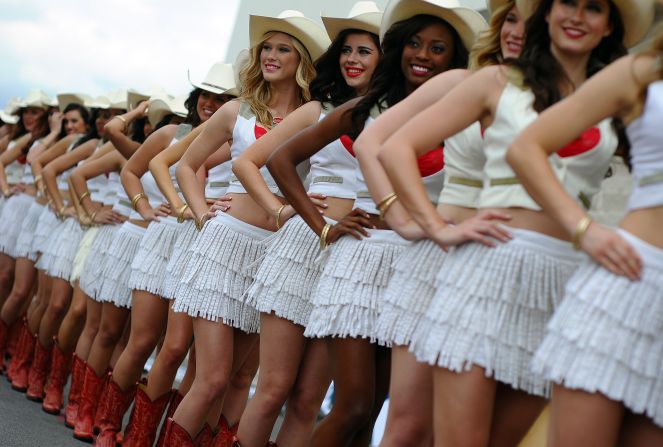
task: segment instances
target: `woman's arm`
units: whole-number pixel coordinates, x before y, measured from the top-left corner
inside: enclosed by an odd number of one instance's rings
[[[196,173],[210,155],[214,153],[217,149],[226,151],[222,147],[232,139],[232,134],[239,109],[239,101],[234,100],[226,103],[217,110],[209,120],[205,128],[192,143],[181,159],[176,170],[178,183],[200,229],[208,210],[204,192],[204,186],[198,181]],[[224,156],[230,160],[230,150]]]
[[[113,151],[99,158],[87,162],[73,170],[70,176],[70,183],[74,188],[77,199],[87,214],[91,216],[94,212],[98,210],[99,206],[92,201],[87,187],[86,180],[111,172],[119,172],[126,161],[122,155],[114,149]],[[79,199],[83,196],[83,200]]]
[[[37,145],[27,154],[27,160],[30,165],[47,149],[57,141],[57,139],[61,132],[64,116],[60,111],[55,111],[49,118],[50,133],[39,141]]]
[[[547,157],[569,143],[588,128],[611,116],[623,116],[628,113],[636,102],[642,85],[634,76],[644,81],[652,71],[652,60],[644,57],[627,56],[597,74],[587,81],[570,97],[548,109],[513,142],[507,154],[507,159],[532,198],[541,206],[543,210],[560,223],[574,239],[575,243],[582,242],[582,246],[595,260],[614,273],[636,279],[641,269],[641,261],[630,245],[615,233],[596,224],[591,224],[583,235],[578,233],[581,224],[587,219],[587,215],[565,190],[553,172]]]
[[[24,149],[31,139],[30,133],[22,136],[12,148],[7,150],[0,155],[0,189],[4,196],[9,196],[11,193],[6,175],[5,167],[17,160],[21,155]]]
[[[170,176],[169,168],[180,160],[190,145],[205,127],[206,123],[202,123],[188,134],[176,143],[170,146],[154,157],[149,163],[149,168],[154,177],[159,188],[169,203],[173,211],[177,213],[185,205],[180,198]]]
[[[42,173],[43,167],[50,163],[52,161],[66,153],[67,148],[71,145],[77,136],[78,135],[69,135],[58,141],[49,149],[43,152],[37,157],[32,160],[31,167],[38,189],[43,192],[45,188],[42,177]]]
[[[147,221],[158,220],[158,216],[165,216],[170,214],[160,207],[152,208],[147,197],[144,192],[143,186],[140,179],[148,170],[150,160],[170,145],[178,126],[174,125],[168,125],[152,133],[128,161],[121,172],[121,178],[122,184],[136,211]],[[134,202],[134,197],[139,197],[141,194],[143,198]]]
[[[281,210],[282,204],[270,190],[259,171],[266,163],[269,157],[279,145],[300,131],[318,122],[322,107],[318,101],[312,101],[300,107],[291,113],[277,126],[259,139],[252,145],[237,159],[233,161],[232,170],[250,195],[266,212],[274,216],[278,215],[281,225],[294,215],[294,208],[289,205]]]
[[[128,160],[138,148],[141,144],[134,141],[126,135],[126,133],[130,125],[135,119],[145,118],[149,102],[145,100],[134,109],[122,115],[116,115],[104,125],[104,134],[113,144],[118,151]]]

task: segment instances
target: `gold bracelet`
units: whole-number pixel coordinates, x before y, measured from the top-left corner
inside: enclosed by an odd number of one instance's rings
[[[396,192],[392,192],[379,201],[377,205],[376,204],[377,209],[379,209],[384,206],[384,204],[396,196]]]
[[[576,226],[573,236],[572,241],[573,247],[576,251],[581,249],[581,242],[584,235],[587,231],[592,222],[592,220],[589,216],[585,216],[580,220]]]
[[[89,191],[85,191],[78,199],[78,203],[81,204],[82,204],[82,201],[87,197],[91,195]]]
[[[38,176],[34,177],[34,182],[35,184],[42,181],[43,178],[42,175],[36,175]]]
[[[283,204],[285,205],[281,205],[281,207],[277,210],[276,215],[276,226],[277,230],[280,229],[280,217],[283,210],[287,205]]]
[[[95,224],[94,220],[96,216],[97,215],[99,210],[95,210],[90,216],[90,224],[93,225]]]
[[[207,220],[206,216],[208,215],[204,214],[201,218],[195,218],[195,226],[198,232],[202,231],[203,228]]]
[[[137,211],[137,204],[140,199],[145,198],[146,198],[146,195],[143,193],[137,193],[131,200],[131,205],[134,210]]]
[[[324,250],[327,246],[327,236],[329,232],[332,227],[332,225],[328,223],[326,223],[321,232],[320,237],[320,251]]]
[[[388,200],[383,203],[380,204],[382,205],[377,207],[380,213],[380,220],[385,220],[385,218],[386,214],[395,201],[398,200],[398,196],[395,194],[388,199]]]
[[[115,119],[116,118],[123,122],[123,131],[125,131],[127,126],[127,119],[120,115],[115,115],[113,118]]]
[[[177,220],[178,223],[183,223],[185,219],[184,216],[184,214],[189,207],[189,205],[188,204],[184,204],[178,211]]]
[[[58,210],[57,215],[59,218],[63,218],[64,216],[64,212],[66,209],[66,205],[62,205],[62,207]]]

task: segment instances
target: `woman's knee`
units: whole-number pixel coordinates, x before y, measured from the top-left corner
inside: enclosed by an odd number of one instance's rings
[[[104,346],[113,346],[117,343],[121,336],[123,332],[124,326],[111,323],[101,323],[97,333],[97,337],[100,343]]]
[[[13,283],[14,277],[14,270],[13,265],[2,265],[0,268],[0,284],[7,287]]]
[[[179,341],[175,342],[165,342],[158,355],[161,361],[170,367],[178,368],[182,363],[186,357],[190,344],[183,341]]]
[[[220,374],[197,374],[194,380],[194,386],[200,393],[206,395],[209,401],[215,401],[225,395],[229,385],[229,379]]]
[[[134,334],[130,335],[129,341],[126,348],[136,356],[147,358],[154,350],[159,340],[159,336],[153,334],[145,333],[143,334]]]
[[[58,319],[63,318],[67,311],[69,306],[69,300],[65,299],[61,297],[54,297],[50,301],[48,305],[47,311],[47,315],[54,319]]]

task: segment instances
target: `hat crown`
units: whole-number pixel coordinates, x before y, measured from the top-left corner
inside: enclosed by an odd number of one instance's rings
[[[364,14],[373,13],[381,13],[380,9],[375,2],[371,1],[359,1],[354,4],[350,10],[349,14],[348,14],[347,18],[353,18]]]
[[[235,87],[235,79],[232,64],[224,63],[215,63],[209,70],[202,83],[202,84],[227,90]]]
[[[280,19],[299,18],[305,18],[305,15],[301,12],[297,10],[284,10],[276,17]]]
[[[33,89],[28,92],[25,97],[21,103],[21,107],[48,107],[53,101],[46,93],[39,89]]]

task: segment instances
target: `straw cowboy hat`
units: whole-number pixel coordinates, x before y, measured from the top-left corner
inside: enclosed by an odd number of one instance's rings
[[[168,95],[164,89],[160,87],[154,87],[144,92],[132,89],[127,90],[127,110],[132,110],[136,108],[141,102],[148,100],[152,97],[167,97]]]
[[[109,108],[114,109],[122,109],[127,110],[127,105],[128,107],[127,101],[128,93],[126,89],[121,89],[108,93],[106,96],[109,102]]]
[[[149,121],[152,126],[155,126],[168,115],[175,115],[186,118],[188,111],[184,103],[188,97],[188,94],[177,97],[163,96],[151,97],[147,115]]]
[[[631,48],[644,38],[653,23],[655,13],[654,4],[654,0],[611,0],[618,10],[620,14],[624,27],[624,36],[623,43],[627,48]],[[517,6],[522,16],[526,20],[533,14],[540,0],[516,0]]]
[[[457,0],[392,0],[386,7],[380,29],[380,39],[383,40],[384,36],[391,26],[396,23],[422,14],[434,16],[443,19],[453,27],[459,35],[465,48],[469,51],[472,47],[478,34],[487,27],[487,23],[479,13],[471,8],[461,7]]]
[[[190,72],[187,70],[187,75],[190,83],[195,87],[216,94],[228,94],[237,96],[236,82],[236,78],[232,64],[216,62],[209,70],[203,80],[199,82],[195,82],[191,79]]]
[[[371,1],[360,1],[354,4],[346,18],[329,17],[323,15],[321,18],[329,37],[333,41],[343,30],[350,29],[355,29],[369,32],[378,35],[383,14],[379,9],[375,2]]]
[[[271,17],[254,15],[250,15],[249,28],[250,45],[253,47],[261,41],[266,33],[273,31],[285,33],[297,39],[305,47],[313,61],[317,60],[327,49],[331,42],[328,37],[323,28],[311,19],[305,17],[301,12],[293,10],[285,10],[276,17]]]
[[[20,108],[34,107],[39,108],[48,109],[51,105],[53,101],[48,95],[41,90],[34,89],[36,90],[30,90],[26,96],[22,100],[19,105]]]
[[[65,93],[63,94],[58,94],[57,97],[58,106],[61,112],[65,110],[68,105],[73,104],[78,104],[87,108],[90,108],[93,102],[93,98],[89,95],[77,93]]]
[[[509,2],[509,0],[487,0],[486,3],[487,8],[489,15],[491,15],[498,9]]]
[[[12,98],[6,106],[4,110],[0,110],[0,119],[3,123],[10,124],[16,124],[20,117],[16,114],[19,109],[21,101],[19,98]]]

